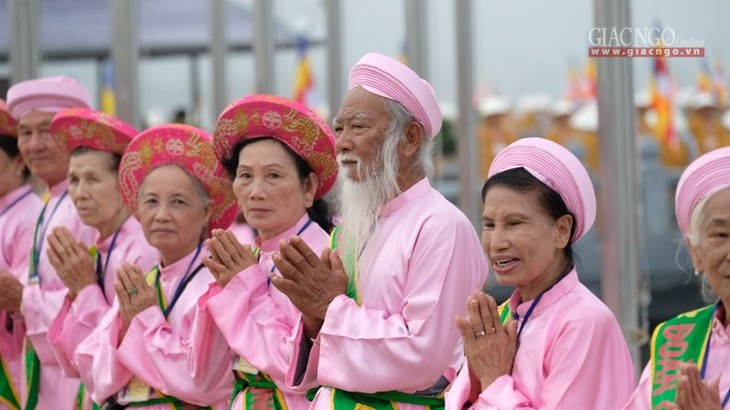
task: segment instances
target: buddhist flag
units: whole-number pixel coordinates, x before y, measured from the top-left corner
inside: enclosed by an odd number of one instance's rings
[[[650,79],[650,90],[652,97],[652,107],[657,116],[657,120],[654,132],[662,142],[668,144],[670,149],[677,150],[680,148],[679,141],[674,125],[673,100],[673,83],[671,78],[666,60],[662,53],[658,53],[654,58],[653,65],[653,75]]]
[[[718,102],[718,106],[723,107],[726,103],[727,93],[725,76],[722,61],[720,58],[716,58],[713,67],[714,87],[714,92],[716,96]]]
[[[311,107],[314,106],[313,96],[314,88],[314,80],[312,72],[311,65],[308,54],[308,41],[302,36],[297,36],[297,43],[298,63],[295,74],[294,87],[294,100],[298,102]]]
[[[107,61],[104,66],[102,84],[100,95],[100,105],[101,111],[110,115],[116,115],[116,100],[114,90],[113,65],[111,61]]]
[[[700,70],[698,74],[697,81],[697,90],[701,92],[713,93],[713,82],[712,75],[709,64],[707,59],[702,59],[700,62]]]

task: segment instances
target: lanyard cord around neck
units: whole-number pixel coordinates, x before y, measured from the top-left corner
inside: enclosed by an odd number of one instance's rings
[[[710,327],[710,335],[707,339],[704,357],[700,373],[701,378],[705,381],[706,370],[709,359],[709,355],[711,343],[712,331],[713,325],[711,322]],[[730,400],[730,389],[728,389],[722,401],[721,407],[724,408]],[[722,303],[721,301],[718,301],[714,308],[712,317],[712,321],[714,321],[719,308]],[[724,313],[727,315],[727,311]]]
[[[40,277],[38,269],[38,265],[47,229],[58,208],[68,194],[68,190],[65,190],[56,203],[48,219],[49,224],[44,224],[45,214],[50,198],[47,200],[41,213],[37,221],[34,236],[31,258],[31,262],[30,279],[37,279],[40,283]],[[39,230],[40,232],[40,239],[39,236]]]
[[[177,287],[169,304],[165,305],[164,297],[160,281],[161,275],[161,269],[156,266],[157,274],[155,280],[155,285],[157,289],[158,297],[158,302],[163,311],[164,317],[167,318],[178,300],[187,286],[201,269],[205,266],[201,262],[191,273],[191,270],[201,251],[203,242],[201,241],[198,245],[197,249],[184,274],[178,283]]]
[[[0,217],[1,217],[9,211],[20,202],[33,192],[29,189],[17,198],[7,206],[1,210],[0,211]]]
[[[519,327],[518,332],[517,339],[519,340],[523,330],[534,310],[537,306],[543,295],[551,289],[564,278],[573,269],[573,265],[570,264],[564,274],[560,276],[558,280],[550,286],[542,291],[535,299],[530,306],[524,316],[522,322]],[[513,317],[516,321],[520,318],[518,313],[514,312]]]
[[[115,246],[118,235],[122,228],[120,227],[115,233],[111,241],[107,256],[102,269],[102,255],[98,248],[96,250],[96,270],[97,282],[106,300],[107,297],[105,291],[104,280],[111,256]]]
[[[312,219],[308,219],[306,223],[300,228],[296,234],[296,236],[300,236],[312,223]],[[276,265],[274,263],[269,273],[269,276],[267,280],[267,287],[270,287],[271,282],[271,278],[270,275],[273,274],[276,269]],[[261,256],[260,252],[260,248],[258,248],[254,251],[257,258],[257,261],[260,261]]]

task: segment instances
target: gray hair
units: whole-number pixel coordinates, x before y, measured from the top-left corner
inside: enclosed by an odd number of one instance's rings
[[[386,110],[390,113],[392,119],[390,127],[387,132],[387,136],[395,134],[401,136],[409,122],[416,121],[414,117],[401,103],[387,98],[383,98]],[[433,144],[433,139],[426,135],[422,124],[417,122],[422,131],[423,137],[416,157],[415,166],[426,175],[431,175],[433,171],[433,162],[432,158]]]
[[[170,165],[175,166],[184,171],[193,184],[198,194],[202,204],[204,208],[208,206],[212,201],[211,197],[202,185],[202,183],[183,167],[177,164],[171,163],[159,165],[148,171],[147,175],[153,171],[159,168]],[[138,200],[142,192],[141,189],[138,192]],[[146,179],[146,175],[143,180],[143,184]]]
[[[711,196],[711,195],[702,199],[693,209],[690,216],[690,227],[687,239],[691,246],[695,247],[698,245],[700,236],[700,222],[704,214],[704,210],[707,203]],[[709,303],[714,302],[717,298],[712,289],[704,272],[696,272],[700,275],[701,287],[701,295],[704,300]]]

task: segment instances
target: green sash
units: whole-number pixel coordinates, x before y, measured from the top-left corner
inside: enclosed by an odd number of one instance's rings
[[[0,357],[0,366],[2,367],[2,371],[0,371],[0,403],[4,404],[11,409],[20,409],[19,403],[20,401],[19,396],[14,386],[12,378],[5,362]]]
[[[26,381],[28,388],[28,396],[26,401],[25,410],[35,410],[39,397],[39,389],[41,366],[39,358],[34,349],[30,340],[26,338],[25,343]]]
[[[339,410],[367,410],[371,409],[384,410],[398,410],[398,403],[404,403],[423,406],[427,409],[440,410],[445,408],[445,403],[442,394],[436,397],[428,396],[422,396],[395,391],[380,392],[371,394],[367,393],[353,392],[332,388],[332,408]],[[357,268],[357,258],[355,252],[355,247],[349,247],[342,256],[343,263],[349,277],[347,292],[347,296],[356,301],[359,306],[361,301],[358,289],[359,274]],[[332,231],[330,239],[330,248],[334,250],[338,247],[340,229],[339,225]],[[318,389],[313,389],[308,392],[308,399],[312,400]]]
[[[232,409],[235,398],[239,393],[243,392],[243,410],[256,409],[288,410],[287,406],[282,393],[273,382],[269,376],[263,373],[252,374],[241,372],[235,372],[237,377],[235,386],[230,400],[229,409]]]
[[[346,295],[357,302],[359,306],[361,302],[358,289],[359,275],[357,268],[357,259],[355,253],[355,247],[353,246],[345,250],[344,254],[341,254],[342,261],[349,278]],[[330,239],[330,248],[333,250],[337,249],[339,241],[339,235],[342,227],[338,226],[331,232]]]
[[[509,305],[509,298],[508,300],[501,304],[498,308],[498,313],[500,317],[501,324],[505,324],[510,321],[511,317],[512,317],[511,312]]]
[[[682,362],[696,363],[698,367],[702,369],[707,343],[710,336],[715,308],[714,304],[706,307],[682,314],[657,326],[653,334],[651,344],[652,409],[664,409],[675,402],[676,391]]]

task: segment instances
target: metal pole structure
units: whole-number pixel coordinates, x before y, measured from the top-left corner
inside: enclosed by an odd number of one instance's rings
[[[474,59],[472,23],[473,11],[473,0],[456,0],[456,31],[458,102],[459,113],[458,128],[458,156],[459,160],[460,208],[476,227],[481,211],[479,207],[479,194],[476,186],[477,164],[476,129],[476,121],[474,109],[472,105],[472,93],[474,86]]]
[[[633,360],[639,370],[639,348],[637,344],[639,309],[638,287],[639,275],[639,241],[637,177],[637,163],[635,149],[635,138],[632,65],[629,58],[599,58],[597,62],[598,107],[599,111],[600,189],[598,200],[602,248],[602,283],[604,300],[617,316],[628,341]],[[595,0],[595,19],[597,27],[630,27],[630,0]]]
[[[255,87],[257,93],[275,93],[274,68],[273,5],[273,0],[254,0],[253,4],[254,18],[254,49],[256,80]]]
[[[227,92],[226,59],[227,42],[225,37],[226,29],[225,7],[224,0],[211,0],[210,6],[211,22],[211,50],[210,48],[212,67],[213,99],[213,112],[215,117],[224,110],[228,102]],[[197,102],[193,101],[194,106]]]
[[[117,102],[117,117],[136,126],[140,126],[138,104],[138,26],[137,22],[138,4],[137,0],[110,0],[110,16],[112,31],[111,51],[114,77],[114,86]]]
[[[408,66],[419,74],[423,78],[429,80],[428,59],[428,45],[427,28],[427,15],[426,10],[427,6],[427,2],[420,0],[405,0],[406,28],[406,53]]]
[[[10,0],[6,5],[10,19],[10,49],[9,58],[11,65],[11,84],[37,77],[41,60],[38,17],[37,6],[37,0]]]
[[[340,0],[325,0],[326,13],[327,17],[327,56],[328,78],[328,95],[329,117],[333,119],[340,107],[344,94],[343,65],[343,53],[341,27],[341,11]]]

